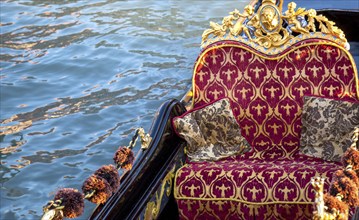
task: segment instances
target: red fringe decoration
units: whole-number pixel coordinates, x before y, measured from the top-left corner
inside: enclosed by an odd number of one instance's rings
[[[62,201],[61,205],[64,206],[63,213],[65,218],[75,218],[79,216],[83,213],[84,209],[84,201],[82,193],[75,189],[69,188],[65,188],[58,190],[56,194],[55,193],[54,201],[58,200],[62,200]]]
[[[130,148],[126,147],[119,147],[114,156],[113,159],[115,163],[120,168],[126,169],[127,170],[131,170],[135,158],[134,155],[133,151]]]
[[[112,194],[112,191],[110,186],[108,182],[103,178],[94,174],[84,181],[82,188],[82,190],[85,195],[94,191],[95,191],[94,195],[89,198],[87,198],[89,201],[97,204],[101,204],[105,203]]]
[[[328,211],[334,214],[334,210],[332,209],[339,210],[340,213],[346,213],[349,208],[347,204],[335,197],[326,193],[324,196],[325,206],[329,207],[328,208]]]
[[[328,209],[333,215],[335,210],[339,210],[340,214],[337,218],[341,220],[342,219],[348,219],[348,215],[347,210],[349,210],[349,206],[354,207],[359,205],[359,151],[353,147],[349,147],[345,152],[342,157],[342,163],[344,167],[344,170],[337,170],[333,175],[331,184],[329,189],[330,195],[325,193],[324,197],[325,205]],[[339,195],[343,196],[341,200],[335,197],[335,196]]]
[[[352,207],[357,206],[359,205],[359,203],[358,188],[354,182],[347,177],[342,177],[337,180],[333,181],[332,182],[330,188],[330,194],[335,196],[339,194],[343,196],[342,200]]]
[[[342,162],[345,168],[346,167],[349,165],[351,165],[353,170],[356,171],[358,176],[359,172],[359,151],[357,149],[353,148],[348,148],[342,157]]]
[[[354,184],[358,187],[359,187],[359,179],[355,171],[353,170],[337,170],[333,175],[332,182],[333,182],[337,181],[344,177],[348,177],[349,179],[353,181]]]

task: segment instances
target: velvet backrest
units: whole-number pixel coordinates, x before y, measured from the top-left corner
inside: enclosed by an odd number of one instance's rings
[[[193,78],[193,106],[198,107],[220,98],[227,97],[231,100],[234,114],[238,119],[242,130],[242,134],[257,152],[265,151],[276,156],[282,156],[291,155],[298,151],[301,128],[301,115],[303,103],[303,96],[315,96],[354,101],[359,100],[358,89],[358,78],[355,63],[351,55],[346,49],[331,41],[323,39],[306,39],[295,43],[289,47],[283,49],[275,54],[267,54],[260,52],[254,48],[243,43],[234,41],[221,41],[208,46],[200,54],[195,64]]]

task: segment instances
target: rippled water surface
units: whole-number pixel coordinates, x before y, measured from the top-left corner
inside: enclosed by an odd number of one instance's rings
[[[181,98],[190,87],[192,66],[199,52],[202,31],[208,27],[209,20],[220,22],[227,13],[235,8],[242,10],[245,1],[163,0],[151,1],[130,0],[126,1],[104,0],[79,1],[73,0],[20,0],[16,1],[1,1],[1,34],[0,45],[1,75],[1,128],[0,141],[1,161],[0,176],[1,190],[0,219],[38,219],[42,213],[42,206],[51,199],[58,188],[69,187],[80,189],[83,181],[102,165],[112,163],[112,156],[119,145],[127,145],[136,128],[141,126],[148,130],[155,112],[162,102],[170,98]],[[88,217],[95,206],[86,201],[85,212],[81,219]]]
[[[161,103],[169,98],[181,98],[190,87],[192,67],[199,51],[200,35],[212,17],[219,20],[234,8],[233,1],[213,2],[209,5],[207,1],[117,1],[93,0],[89,1],[63,0],[40,0],[24,1],[1,1],[1,119],[2,133],[0,137],[1,151],[1,203],[0,208],[1,219],[38,219],[42,213],[42,208],[59,187],[72,187],[80,189],[83,181],[102,165],[112,163],[112,156],[119,145],[127,145],[136,128],[140,126],[149,129],[154,115]],[[86,201],[84,218],[88,217],[95,206]],[[238,9],[243,8],[239,1]]]

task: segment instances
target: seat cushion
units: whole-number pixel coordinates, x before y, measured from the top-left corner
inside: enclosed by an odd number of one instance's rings
[[[177,200],[181,216],[185,218],[201,215],[201,212],[208,212],[220,218],[228,218],[228,213],[234,213],[258,217],[266,213],[276,213],[280,215],[285,215],[290,207],[297,207],[301,205],[305,206],[309,214],[311,213],[308,207],[313,205],[314,197],[314,192],[310,183],[311,178],[315,176],[326,177],[326,181],[325,188],[328,189],[333,172],[337,170],[341,167],[340,163],[334,162],[328,162],[318,158],[311,157],[298,153],[293,158],[273,159],[267,158],[264,161],[262,158],[256,159],[252,152],[249,153],[215,162],[206,162],[188,163],[178,170],[176,175],[174,192]],[[262,207],[261,215],[256,211],[248,212],[255,207]],[[189,208],[188,203],[196,204],[197,208]],[[233,212],[233,206],[239,206]]]

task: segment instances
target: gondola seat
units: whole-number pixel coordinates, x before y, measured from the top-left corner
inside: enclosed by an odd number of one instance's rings
[[[189,159],[186,164],[177,171],[174,184],[174,195],[178,206],[180,219],[311,219],[313,214],[314,191],[310,183],[312,177],[325,177],[325,191],[328,190],[333,172],[341,168],[341,162],[328,160],[305,153],[301,144],[303,106],[306,96],[353,103],[359,102],[357,70],[352,56],[344,46],[329,38],[318,34],[313,37],[298,36],[277,48],[270,51],[246,39],[242,40],[221,39],[204,47],[195,64],[193,78],[193,111],[197,111],[207,105],[223,98],[229,99],[233,113],[241,129],[241,134],[251,146],[251,151],[217,160],[193,161]]]

